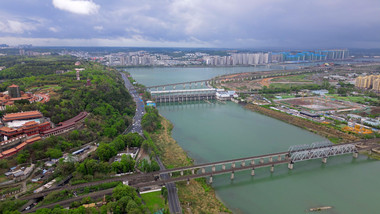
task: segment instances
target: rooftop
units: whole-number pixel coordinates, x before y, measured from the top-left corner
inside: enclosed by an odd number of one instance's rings
[[[0,131],[9,132],[14,131],[16,130],[5,126],[3,127],[2,128],[1,126]]]
[[[38,118],[42,118],[43,116],[41,112],[37,111],[27,111],[29,112],[25,112],[15,113],[7,114],[3,117],[3,121],[7,122],[9,121],[25,119]]]
[[[13,87],[20,87],[18,85],[12,84],[13,85],[8,86],[12,88]]]
[[[24,126],[28,126],[36,125],[40,124],[35,121],[30,121],[28,123],[27,121],[24,125]]]

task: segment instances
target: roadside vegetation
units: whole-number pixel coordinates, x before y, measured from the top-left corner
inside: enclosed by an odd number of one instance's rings
[[[58,206],[53,209],[44,208],[40,209],[35,212],[37,214],[53,214],[60,213],[64,214],[97,213],[115,213],[113,214],[132,213],[139,214],[145,213],[145,209],[142,203],[141,199],[138,195],[135,189],[126,185],[120,184],[114,188],[112,192],[112,196],[105,197],[106,201],[98,201],[99,206],[95,206],[90,208],[86,208],[80,205],[93,203],[97,202],[89,198],[84,198],[81,202],[72,204],[71,207],[79,207],[68,210]],[[106,204],[102,203],[105,202]]]

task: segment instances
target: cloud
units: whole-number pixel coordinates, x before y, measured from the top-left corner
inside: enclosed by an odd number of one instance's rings
[[[13,33],[16,37],[39,38],[58,38],[46,41],[59,43],[59,39],[85,42],[89,45],[107,44],[114,45],[113,41],[120,41],[124,45],[131,40],[119,38],[129,38],[143,46],[145,40],[146,44],[157,45],[180,44],[187,47],[196,44],[212,45],[216,47],[239,48],[252,48],[279,47],[290,48],[357,47],[362,44],[368,47],[380,47],[380,12],[380,0],[341,0],[319,1],[285,0],[214,0],[210,1],[198,0],[67,0],[33,0],[27,1],[23,4],[18,4],[13,0],[1,0],[2,5],[0,9],[0,37],[8,36]],[[57,12],[57,8],[70,13],[63,15]],[[88,15],[84,19],[72,14]],[[8,22],[8,20],[16,21],[16,23]]]
[[[54,27],[50,27],[49,29],[50,31],[56,33],[60,31],[58,29]]]
[[[53,0],[52,2],[54,7],[58,9],[66,11],[77,14],[83,15],[87,15],[94,14],[98,13],[100,6],[96,4],[90,0]]]
[[[46,38],[40,38],[18,37],[0,37],[0,44],[5,43],[10,45],[27,44],[32,44],[36,46],[85,46],[99,46],[122,47],[120,46],[129,47],[211,47],[211,45],[205,42],[193,41],[186,40],[174,42],[175,41],[156,41],[148,40],[139,36],[134,36],[131,38],[119,37],[111,39],[100,38],[82,39],[68,39]]]
[[[102,26],[94,26],[93,29],[97,31],[101,31],[105,28]]]
[[[30,23],[18,21],[16,20],[7,20],[3,21],[0,21],[0,32],[10,33],[15,34],[22,34],[25,32],[36,30],[36,26]]]

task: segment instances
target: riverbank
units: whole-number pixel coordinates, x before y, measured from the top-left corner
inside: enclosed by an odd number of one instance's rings
[[[359,140],[359,138],[355,136],[338,130],[327,126],[317,124],[311,121],[301,118],[290,115],[277,111],[265,108],[258,105],[250,104],[244,105],[244,107],[254,112],[257,112],[285,122],[305,129],[312,132],[325,137],[336,143],[347,142],[351,142]]]
[[[205,182],[205,179],[198,179],[194,180],[191,180],[188,186],[185,181],[176,183],[178,189],[178,193],[182,208],[185,213],[231,213],[216,197],[215,192],[211,186]],[[156,144],[161,154],[160,158],[167,168],[172,168],[192,165],[193,161],[188,157],[186,153],[171,136],[171,132],[173,125],[165,118],[161,116],[161,122],[162,128],[157,133],[151,134],[151,138]]]

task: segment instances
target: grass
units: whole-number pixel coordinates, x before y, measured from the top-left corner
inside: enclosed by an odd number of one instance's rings
[[[341,139],[337,137],[331,137],[327,138],[333,143],[336,144],[340,143]]]
[[[4,175],[0,175],[0,183],[6,181],[10,180],[3,174]]]
[[[271,83],[269,88],[277,88],[286,89],[290,89],[291,87],[296,85],[296,86],[311,85],[309,84],[303,84],[299,83],[301,84],[285,83]]]
[[[305,79],[310,76],[312,75],[310,74],[303,74],[301,75],[296,75],[283,77],[277,78],[272,79],[271,82],[286,82],[284,81],[291,82],[311,82],[311,80]]]
[[[361,102],[367,102],[368,100],[377,101],[377,99],[375,98],[365,98],[362,96],[348,96],[346,97],[340,96],[337,94],[325,94],[328,96],[335,99],[339,100],[348,101],[356,103]]]
[[[59,90],[63,87],[56,85],[46,85],[39,87],[33,87],[28,89],[31,90],[35,90],[50,89],[55,90]]]
[[[295,98],[295,96],[293,95],[279,95],[283,98],[281,99]]]
[[[161,195],[161,192],[159,191],[155,192],[153,192],[142,194],[141,196],[147,207],[151,213],[153,213],[163,208],[165,209],[169,209],[168,206],[168,204],[165,204],[165,200],[164,199]]]

